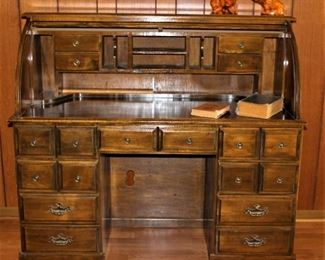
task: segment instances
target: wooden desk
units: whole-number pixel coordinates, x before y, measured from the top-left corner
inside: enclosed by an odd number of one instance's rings
[[[17,111],[10,121],[14,125],[22,244],[21,259],[104,259],[106,241],[104,235],[109,226],[154,227],[205,227],[210,259],[252,259],[257,256],[266,259],[294,259],[293,243],[302,128],[304,124],[299,117],[299,89],[294,38],[289,24],[295,20],[289,17],[219,16],[184,16],[41,14],[25,14],[28,21],[22,38],[18,71]],[[285,104],[284,110],[270,119],[255,119],[236,116],[236,101],[255,92],[284,96]],[[231,111],[219,120],[190,116],[191,108],[203,103],[223,101],[231,104]]]

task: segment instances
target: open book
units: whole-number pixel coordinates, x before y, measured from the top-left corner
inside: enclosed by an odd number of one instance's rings
[[[230,107],[229,103],[205,103],[196,107],[192,108],[191,115],[196,116],[214,118],[218,118],[225,114],[228,110],[229,112]]]
[[[267,119],[271,117],[282,110],[283,108],[283,98],[278,96],[268,95],[257,94],[253,94],[253,95],[247,97],[239,101],[238,100],[236,112],[238,116],[244,116],[260,118]]]

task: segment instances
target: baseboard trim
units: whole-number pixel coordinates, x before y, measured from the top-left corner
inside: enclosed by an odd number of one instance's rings
[[[296,221],[299,222],[325,222],[325,210],[298,210],[297,213],[296,217],[297,217]],[[17,207],[0,207],[0,218],[18,218],[19,215]]]

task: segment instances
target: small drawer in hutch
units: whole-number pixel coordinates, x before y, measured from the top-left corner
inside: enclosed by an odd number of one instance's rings
[[[257,186],[258,180],[258,163],[235,163],[219,162],[219,191],[223,193],[253,193],[257,192],[258,184]]]
[[[23,206],[23,216],[24,220],[29,221],[53,221],[57,222],[76,221],[81,221],[92,222],[96,221],[98,202],[96,196],[90,196],[56,195],[42,196],[42,197],[35,195],[23,195],[21,199]]]
[[[262,57],[261,55],[253,54],[220,54],[218,57],[218,71],[223,72],[260,72],[262,68]]]
[[[60,184],[61,191],[96,191],[97,189],[96,175],[97,171],[97,161],[59,161],[59,168],[60,170],[62,183]]]
[[[296,188],[298,169],[298,165],[294,164],[266,163],[262,163],[262,182],[261,193],[296,193]]]
[[[262,154],[263,157],[268,158],[273,158],[286,159],[297,160],[299,156],[300,136],[300,129],[269,129],[266,128],[262,130],[263,135],[264,143]]]
[[[22,126],[16,126],[15,129],[16,147],[16,151],[17,155],[36,155],[51,156],[55,154],[54,128],[52,127]]]
[[[220,196],[220,224],[231,223],[235,223],[239,224],[248,223],[261,224],[278,222],[276,223],[292,223],[293,219],[294,202],[292,197],[264,197],[239,195],[237,196]]]
[[[239,35],[237,36],[220,36],[219,39],[219,53],[262,53],[263,49],[263,45],[264,39],[263,37],[253,36],[248,37],[246,36]]]
[[[273,254],[276,252],[277,255],[289,255],[292,251],[292,243],[293,235],[291,227],[222,227],[217,230],[217,249],[216,247],[217,252],[225,254]],[[249,259],[264,259],[263,256],[257,256],[255,257],[249,257]]]
[[[99,67],[99,54],[95,53],[56,53],[55,56],[55,66],[56,70],[63,71],[98,71]]]
[[[259,128],[247,128],[243,129],[239,128],[222,128],[221,131],[222,144],[220,148],[220,158],[230,158],[234,159],[245,158],[258,158],[259,154]]]
[[[85,226],[68,226],[30,225],[24,227],[22,231],[25,241],[25,252],[30,252],[96,252],[99,244],[100,244],[99,237],[99,231],[97,227]]]
[[[51,190],[53,191],[56,187],[56,163],[52,161],[47,161],[17,160],[17,172],[19,189],[35,191],[36,190]]]
[[[95,156],[96,152],[95,132],[95,128],[91,127],[65,127],[61,126],[63,127],[58,127],[58,138],[59,142],[58,149],[58,155],[67,156]]]
[[[55,51],[62,52],[95,52],[99,50],[99,35],[95,34],[79,34],[68,32],[70,33],[66,33],[60,32],[62,33],[56,33],[54,43],[55,41]]]
[[[163,128],[162,131],[163,132],[162,151],[167,152],[184,152],[184,153],[188,152],[195,153],[195,152],[202,153],[215,153],[217,149],[217,129],[195,129],[197,130],[182,128],[184,129],[174,128]]]

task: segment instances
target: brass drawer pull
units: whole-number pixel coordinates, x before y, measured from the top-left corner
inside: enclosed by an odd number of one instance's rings
[[[81,178],[79,175],[77,177],[76,175],[74,179],[75,183],[80,183],[81,182]]]
[[[186,140],[186,144],[191,145],[193,144],[192,138],[187,138]]]
[[[234,182],[237,184],[241,184],[242,182],[242,181],[241,177],[236,176]]]
[[[55,205],[50,206],[48,211],[52,214],[56,216],[62,216],[69,213],[70,211],[71,213],[71,208],[68,206],[64,206],[62,203],[58,202],[54,204]]]
[[[74,40],[72,44],[74,48],[75,47],[77,47],[81,44],[80,43],[78,40]]]
[[[283,182],[283,178],[281,177],[277,177],[275,180],[276,183],[278,184],[282,184]]]
[[[81,65],[81,61],[79,59],[75,59],[73,62],[73,64],[75,67],[79,67]]]
[[[266,239],[264,238],[262,238],[257,235],[251,235],[249,236],[244,238],[243,244],[249,247],[258,247],[262,246],[266,244]]]
[[[269,211],[268,207],[262,207],[261,205],[257,204],[255,205],[254,205],[250,208],[248,208],[243,212],[247,215],[254,217],[261,217],[267,215]]]
[[[242,150],[244,146],[244,144],[240,142],[236,144],[236,148],[240,150]]]
[[[285,146],[286,145],[282,142],[281,141],[278,145],[279,150],[280,149],[283,149]]]
[[[36,147],[37,145],[37,141],[35,137],[30,143],[30,147]]]
[[[126,144],[130,144],[131,143],[131,139],[129,138],[124,138],[124,143]]]
[[[237,64],[239,68],[243,68],[244,67],[244,63],[242,61],[238,60],[237,63]]]
[[[72,237],[64,235],[64,234],[61,233],[54,236],[49,237],[48,242],[48,243],[52,244],[56,246],[67,246],[71,244],[72,244],[73,240]]]
[[[79,140],[74,140],[72,143],[73,148],[77,148],[81,145],[80,144]]]
[[[238,45],[238,46],[240,49],[244,49],[246,47],[244,42],[240,42]]]
[[[40,180],[40,176],[38,175],[33,175],[32,178],[33,183],[34,182],[38,182]]]

